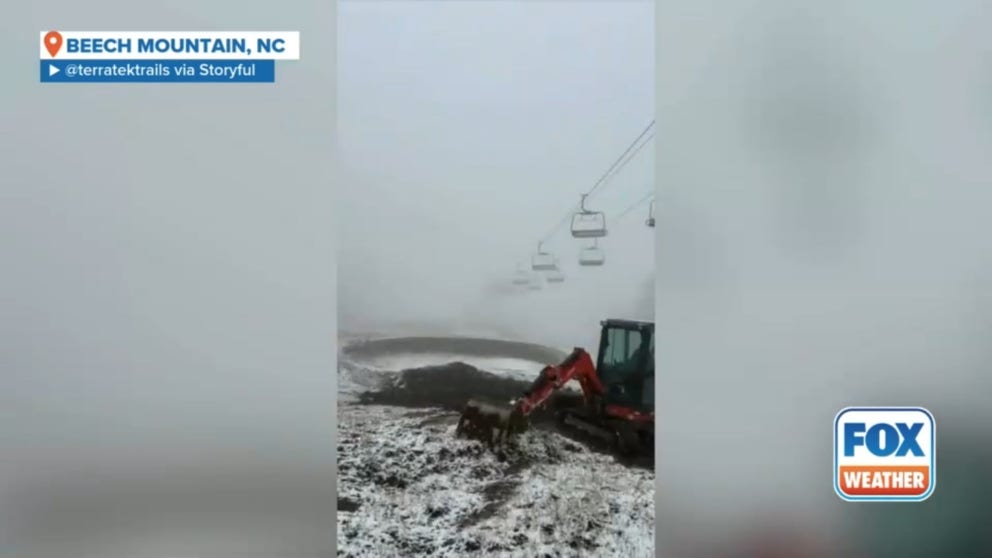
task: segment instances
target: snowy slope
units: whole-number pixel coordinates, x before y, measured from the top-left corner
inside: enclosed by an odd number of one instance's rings
[[[556,557],[563,556],[645,557],[654,555],[654,472],[617,463],[613,457],[594,452],[556,432],[535,428],[519,436],[507,451],[493,453],[478,442],[459,439],[453,435],[457,414],[434,407],[439,400],[399,397],[408,407],[357,404],[359,394],[384,388],[421,390],[436,383],[458,382],[462,373],[485,371],[496,376],[530,382],[544,364],[527,359],[434,352],[360,354],[344,350],[339,354],[338,537],[339,556],[366,557],[460,556]],[[465,363],[453,373],[433,375],[423,367],[444,366],[454,362]],[[360,336],[353,341],[367,341],[377,336]]]
[[[524,434],[503,454],[493,454],[477,442],[458,439],[454,436],[455,415],[439,410],[417,410],[344,404],[339,408],[338,545],[340,555],[377,557],[400,556],[597,556],[646,557],[654,555],[654,474],[650,471],[622,466],[608,456],[594,453],[556,433],[534,429]]]

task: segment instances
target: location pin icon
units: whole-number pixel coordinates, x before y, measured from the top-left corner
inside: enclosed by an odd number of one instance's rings
[[[56,31],[50,31],[45,35],[44,40],[45,47],[52,57],[55,57],[62,45],[63,39],[61,34]]]

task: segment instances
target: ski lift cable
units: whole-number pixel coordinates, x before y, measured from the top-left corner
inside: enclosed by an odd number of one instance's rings
[[[618,222],[635,209],[639,207],[654,196],[654,192],[652,191],[647,193],[641,198],[633,204],[622,211],[614,220],[614,222]],[[557,231],[565,224],[571,220],[572,212],[570,211],[564,215],[562,219],[540,242],[540,244],[547,244],[554,236]]]
[[[640,134],[600,178],[589,191],[585,193],[585,197],[588,197],[618,172],[654,137],[654,132],[643,142],[640,141],[651,130],[655,123],[653,119]],[[578,205],[573,205],[563,216],[561,220],[539,241],[545,243],[549,242],[560,229],[563,226],[570,221]]]
[[[646,202],[653,198],[654,194],[654,191],[650,191],[640,198],[634,203],[625,209],[615,218],[614,222],[618,222]],[[563,219],[556,227],[560,229],[561,225],[569,221],[571,217],[571,213],[566,213]],[[540,244],[545,244],[551,239],[556,231],[554,229],[544,240],[540,241]]]
[[[654,138],[655,134],[651,133],[644,141],[636,145],[633,150],[629,151],[619,164],[614,166],[608,173],[604,175],[594,188],[585,194],[588,199],[596,190],[598,188],[610,182],[610,180],[615,176],[636,156],[638,152]]]
[[[625,159],[629,161],[627,156],[638,144],[643,137],[652,129],[655,124],[655,120],[653,118],[651,121],[640,134],[621,155],[599,179],[589,191],[584,194],[588,197],[592,195],[596,190],[606,182],[607,178],[614,174],[614,170],[619,170],[618,165],[622,167],[621,163],[625,164]],[[638,146],[637,150],[641,149]]]
[[[574,208],[566,212],[560,221],[544,236],[540,242],[543,244],[548,243],[561,228],[571,220],[574,212]]]
[[[590,190],[583,195],[583,201],[606,183],[622,169],[655,135],[652,130],[656,121],[652,119],[644,129],[601,177],[597,181]],[[570,208],[547,234],[538,241],[542,244],[550,242],[557,233],[563,226],[571,221],[576,209],[581,204],[577,204]],[[642,142],[641,140],[650,132],[653,132]],[[625,214],[632,209],[627,209],[621,216]]]
[[[640,151],[642,148],[653,140],[656,134],[653,132],[645,138],[628,156],[621,165],[616,168],[610,176],[607,181],[608,182],[614,178]]]
[[[622,219],[631,212],[635,209],[642,205],[654,196],[654,192],[648,192],[648,193],[623,211],[616,217],[614,221],[618,221]]]

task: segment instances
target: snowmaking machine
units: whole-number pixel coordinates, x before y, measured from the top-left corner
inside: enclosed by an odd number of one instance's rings
[[[654,323],[610,318],[602,322],[598,354],[595,363],[589,353],[577,347],[560,363],[544,367],[528,389],[508,406],[498,407],[473,398],[465,405],[456,432],[459,436],[466,435],[486,441],[492,446],[494,442],[504,440],[526,429],[532,413],[547,406],[551,397],[572,380],[577,380],[582,393],[581,404],[559,408],[555,414],[560,424],[608,442],[622,455],[653,455],[654,439]]]

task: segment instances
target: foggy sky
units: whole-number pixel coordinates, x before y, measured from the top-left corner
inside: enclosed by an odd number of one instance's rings
[[[652,231],[645,226],[647,203],[616,224],[609,220],[610,236],[601,240],[608,262],[602,269],[577,269],[579,242],[570,238],[566,227],[544,248],[557,254],[568,278],[559,288],[517,296],[492,296],[510,281],[518,263],[527,263],[538,242],[600,177],[654,117],[653,5],[649,2],[345,2],[340,5],[339,66],[339,155],[344,177],[338,195],[340,207],[339,297],[342,329],[417,331],[429,328],[450,333],[488,333],[562,345],[595,344],[599,320],[610,317],[653,318],[649,297],[653,270]],[[588,205],[614,216],[653,190],[653,155],[649,143]]]

